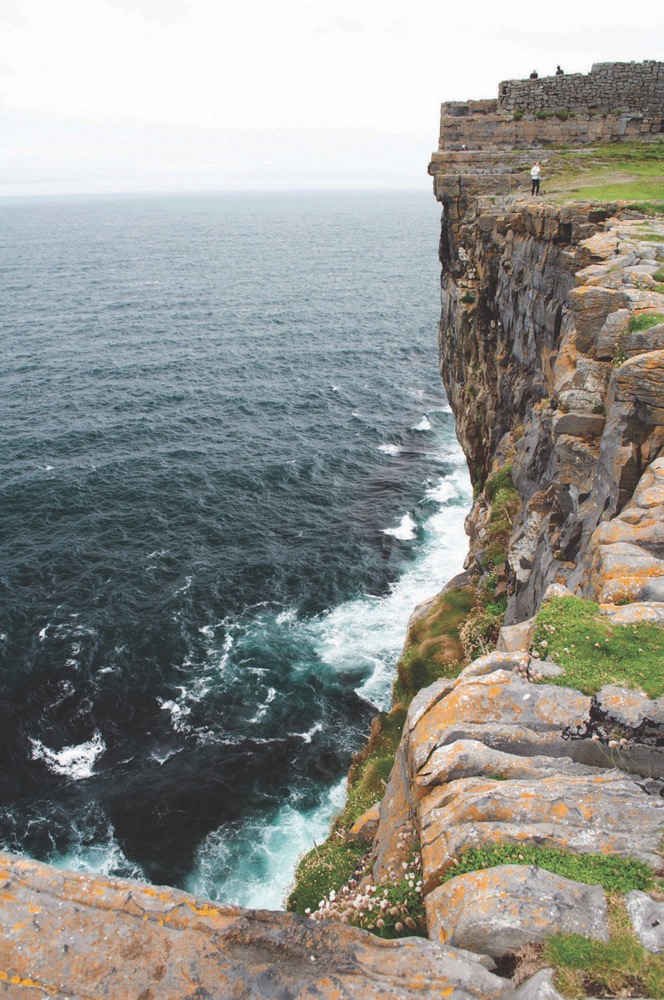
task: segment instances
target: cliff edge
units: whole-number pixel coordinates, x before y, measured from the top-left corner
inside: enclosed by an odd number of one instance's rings
[[[120,998],[450,997],[454,1000],[554,1000],[559,996],[664,996],[664,883],[661,878],[664,798],[664,218],[635,203],[547,197],[547,178],[569,163],[570,148],[589,163],[600,146],[648,151],[649,163],[664,163],[664,63],[600,64],[587,75],[503,82],[496,100],[442,105],[440,145],[429,168],[442,209],[441,370],[475,488],[465,572],[413,614],[394,688],[393,709],[375,719],[367,745],[350,768],[348,801],[328,840],[302,860],[287,914],[220,907],[173,890],[64,872],[8,855],[0,857],[0,994],[19,997]],[[543,197],[529,197],[529,169],[535,159],[543,163]]]

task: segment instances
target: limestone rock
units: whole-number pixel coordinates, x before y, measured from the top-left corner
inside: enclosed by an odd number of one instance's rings
[[[616,624],[627,625],[648,622],[664,623],[664,602],[634,602],[627,605],[619,606],[611,604],[600,604],[600,611],[607,616]]]
[[[448,997],[452,1000],[500,1000],[511,991],[508,982],[493,975],[467,955],[416,937],[393,942],[382,941],[365,932],[333,922],[314,922],[288,914],[217,906],[176,890],[61,871],[8,855],[0,855],[2,889],[0,896],[0,967],[11,996],[58,996],[76,1000],[117,1000],[126,996],[146,1000],[198,1000],[235,997],[250,1000],[398,1000]]]
[[[640,692],[626,689],[616,685],[605,685],[596,696],[596,703],[599,711],[609,719],[627,728],[637,729],[647,721],[664,728],[664,697],[653,701]]]
[[[349,839],[364,842],[371,842],[375,835],[378,826],[380,807],[380,802],[377,802],[363,813],[354,824],[349,832]]]
[[[554,435],[566,434],[577,437],[591,436],[596,437],[601,436],[606,420],[605,415],[583,412],[569,412],[561,414],[554,420],[553,431]]]
[[[625,306],[627,302],[624,292],[607,288],[587,285],[572,289],[569,293],[569,301],[574,314],[577,333],[576,342],[579,349],[584,352],[589,350],[603,326],[608,315]]]
[[[414,818],[410,792],[410,780],[408,756],[409,740],[402,738],[383,799],[380,804],[379,821],[374,844],[375,861],[374,870],[377,880],[388,877],[389,873],[400,868],[402,862],[408,860],[415,838]]]
[[[469,679],[457,685],[445,698],[434,705],[420,718],[411,735],[411,758],[414,771],[419,770],[435,748],[460,737],[459,726],[471,723],[483,725],[495,723],[504,728],[516,726],[538,733],[560,732],[569,728],[584,725],[588,718],[590,699],[574,690],[549,686],[535,686],[505,670],[497,670],[489,674]]]
[[[497,651],[511,653],[523,651],[527,651],[531,645],[535,627],[535,618],[533,617],[519,623],[508,626],[503,626],[500,630],[498,641],[496,647]]]
[[[562,758],[543,755],[523,756],[494,749],[477,740],[459,739],[452,743],[436,748],[414,778],[415,789],[421,791],[462,778],[481,777],[502,781],[514,779],[536,779],[563,774],[593,774],[593,768]]]
[[[562,848],[576,852],[597,852],[638,858],[654,868],[660,864],[658,849],[664,829],[664,805],[658,795],[650,795],[633,780],[615,770],[589,775],[562,774],[529,780],[491,781],[475,777],[457,780],[433,789],[418,803],[425,891],[429,890],[465,850],[499,842],[526,843]],[[638,840],[634,836],[634,830],[639,830]]]
[[[635,933],[645,948],[652,952],[659,953],[664,951],[664,902],[654,900],[647,894],[636,890],[628,893],[625,898],[626,905]]]
[[[632,499],[613,520],[600,524],[593,533],[590,543],[595,573],[595,584],[601,604],[611,604],[624,599],[637,602],[664,602],[664,560],[661,556],[664,544],[664,459],[658,458],[649,465],[637,483]]]
[[[624,350],[624,342],[629,333],[629,327],[630,313],[628,309],[622,308],[608,315],[598,336],[595,348],[595,354],[598,360],[610,361],[617,356],[620,349]]]
[[[554,972],[550,969],[543,969],[538,972],[520,986],[514,994],[513,1000],[563,1000],[562,996],[558,992],[555,988],[553,982]]]
[[[609,939],[606,898],[601,887],[582,884],[533,866],[505,865],[457,876],[431,892],[425,900],[430,937],[434,941],[488,954],[496,959],[531,942],[539,942],[556,933],[576,934],[605,941]]]
[[[462,683],[468,679],[487,675],[499,670],[510,671],[527,668],[529,657],[524,650],[519,649],[512,652],[495,650],[477,658],[460,672],[457,683]]]

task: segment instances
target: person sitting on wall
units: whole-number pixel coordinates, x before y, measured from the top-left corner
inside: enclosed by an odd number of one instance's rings
[[[533,80],[538,79],[538,74],[536,70],[533,70],[530,75],[530,79]]]
[[[536,196],[540,194],[540,180],[541,170],[539,161],[536,161],[531,169],[530,175],[531,177],[531,196]]]
[[[555,76],[560,76],[564,75],[564,71],[562,69],[560,65],[558,65],[556,71]]]

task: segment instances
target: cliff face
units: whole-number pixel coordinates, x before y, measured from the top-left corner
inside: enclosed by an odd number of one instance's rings
[[[444,206],[441,252],[444,267],[440,342],[443,377],[474,482],[481,486],[494,468],[508,463],[522,502],[522,516],[508,548],[508,623],[533,615],[549,583],[564,583],[581,596],[604,600],[662,600],[661,541],[657,532],[628,539],[652,557],[641,577],[610,589],[598,525],[615,518],[632,496],[639,481],[664,446],[664,326],[659,322],[644,331],[631,331],[641,316],[664,314],[664,299],[653,276],[661,269],[664,233],[660,224],[622,217],[618,206],[536,204],[534,200],[480,198],[456,215],[448,206],[445,182],[438,187]],[[482,567],[484,499],[480,493],[469,519],[471,547],[468,565]]]

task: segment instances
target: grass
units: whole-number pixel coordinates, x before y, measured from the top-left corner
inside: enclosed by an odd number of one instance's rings
[[[475,848],[469,850],[462,855],[457,866],[446,872],[445,880],[467,873],[507,864],[532,865],[577,882],[600,885],[609,893],[623,893],[636,889],[645,890],[653,885],[653,874],[649,867],[638,860],[597,854],[576,854],[558,849],[516,844],[496,844],[483,849]]]
[[[402,705],[398,705],[388,713],[382,713],[373,720],[370,737],[366,745],[354,758],[349,770],[347,800],[344,808],[335,819],[332,828],[333,834],[345,835],[360,816],[375,803],[382,798],[391,772],[406,716],[406,708]]]
[[[337,891],[349,881],[360,865],[367,850],[367,844],[330,838],[320,846],[316,847],[301,859],[296,870],[294,888],[287,900],[286,910],[304,915],[306,910],[315,910],[331,891]]]
[[[484,551],[484,568],[489,571],[505,563],[508,543],[512,533],[515,519],[520,507],[520,498],[511,476],[511,465],[507,465],[489,477],[486,482],[484,489],[485,498],[490,505],[490,513],[486,530],[486,539]]]
[[[607,617],[601,614],[597,603],[573,597],[558,597],[545,602],[537,616],[533,648],[543,658],[550,658],[565,669],[565,675],[555,678],[547,678],[542,682],[576,688],[588,695],[596,694],[604,685],[615,683],[632,688],[641,688],[651,699],[664,695],[664,627],[650,623],[625,626],[612,624]]]
[[[664,322],[664,314],[654,313],[656,314],[643,314],[636,316],[632,316],[629,321],[629,332],[635,332],[644,331],[654,326]]]
[[[394,688],[394,703],[409,704],[416,692],[442,677],[455,677],[465,659],[464,649],[460,639],[460,630],[476,602],[475,591],[469,587],[450,589],[435,601],[429,610],[412,625],[409,632],[405,651],[397,666],[397,676]]]
[[[579,198],[602,201],[625,200],[635,202],[634,208],[648,214],[664,214],[664,142],[659,141],[651,143],[614,143],[591,148],[552,152],[547,168],[550,176],[547,186],[547,193],[563,192],[570,193]]]
[[[664,998],[664,956],[649,953],[640,943],[633,932],[623,901],[615,897],[609,899],[610,940],[606,942],[592,940],[576,935],[555,935],[546,942],[543,954],[544,962],[556,971],[555,984],[559,991],[567,997],[580,998],[587,996],[641,997]]]
[[[422,894],[422,867],[420,849],[416,848],[398,873],[378,885],[367,879],[360,887],[356,878],[350,884],[330,893],[310,915],[313,920],[336,920],[365,929],[384,939],[393,939],[412,936],[427,936],[425,909]]]

